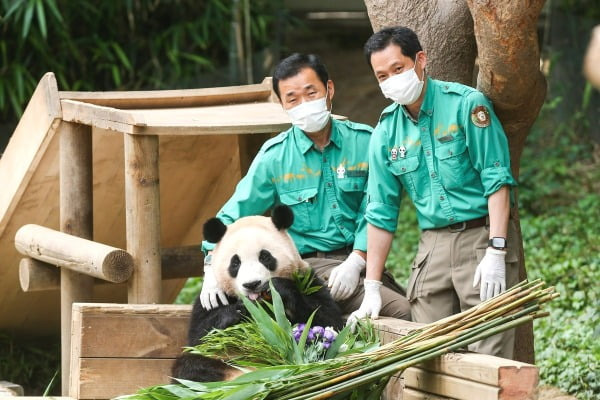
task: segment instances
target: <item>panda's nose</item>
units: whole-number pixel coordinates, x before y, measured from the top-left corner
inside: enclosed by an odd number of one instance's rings
[[[243,287],[249,290],[255,290],[260,286],[261,282],[260,280],[254,280],[256,281],[247,282],[243,284]]]

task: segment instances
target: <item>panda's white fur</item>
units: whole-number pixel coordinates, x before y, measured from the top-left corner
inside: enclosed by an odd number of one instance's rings
[[[254,300],[262,291],[267,289],[269,279],[273,277],[290,278],[295,271],[307,269],[308,265],[300,256],[292,239],[285,229],[278,230],[271,218],[262,216],[248,216],[240,219],[229,225],[221,241],[214,248],[212,259],[212,264],[216,279],[222,290],[230,296],[245,296]],[[277,262],[277,267],[271,272],[259,259],[262,250],[267,250]],[[236,254],[241,262],[236,278],[232,277],[229,267],[232,259]],[[252,282],[253,286],[256,281],[260,281],[255,291],[243,286]]]
[[[304,323],[313,317],[313,324],[341,329],[344,324],[341,311],[330,295],[325,285],[301,258],[291,238],[286,231],[293,223],[293,212],[289,207],[281,205],[273,208],[271,218],[259,216],[244,217],[227,226],[217,218],[212,218],[205,223],[203,229],[204,239],[217,244],[213,251],[212,265],[216,280],[226,294],[228,304],[220,304],[217,308],[205,309],[199,297],[194,301],[188,334],[188,344],[194,347],[205,336],[214,329],[223,329],[241,323],[248,314],[241,297],[247,297],[252,300],[262,299],[268,301],[271,297],[269,281],[280,296],[290,323]],[[177,358],[172,368],[172,377],[196,381],[215,381],[233,378],[241,373],[223,361],[185,352]],[[298,286],[293,272],[306,269],[311,283],[318,290],[305,293]]]

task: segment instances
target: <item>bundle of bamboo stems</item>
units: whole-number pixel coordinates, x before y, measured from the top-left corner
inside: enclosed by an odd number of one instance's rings
[[[182,398],[209,399],[271,399],[288,400],[340,398],[378,399],[385,385],[391,376],[415,365],[449,352],[465,348],[470,344],[546,315],[541,309],[542,304],[558,296],[553,287],[545,288],[543,282],[537,280],[532,282],[523,282],[505,292],[470,309],[427,325],[405,336],[371,351],[304,365],[287,365],[263,368],[243,375],[234,381],[205,383],[183,381],[178,385],[165,385],[144,389],[128,398],[166,400]],[[360,398],[355,396],[358,392],[362,393]]]

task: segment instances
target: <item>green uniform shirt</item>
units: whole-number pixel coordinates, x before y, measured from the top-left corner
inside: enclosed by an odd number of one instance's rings
[[[395,103],[385,109],[373,133],[370,149],[370,171],[366,217],[368,223],[393,233],[396,228],[402,190],[406,190],[416,207],[420,229],[438,228],[487,215],[488,211],[487,197],[506,185],[515,186],[516,182],[511,173],[507,140],[501,124],[494,113],[490,101],[480,92],[462,84],[439,81],[428,78],[425,96],[420,111],[418,121],[412,119],[405,108]]]
[[[265,142],[250,167],[246,176],[239,182],[233,195],[216,215],[227,225],[242,217],[252,215],[261,215],[276,205],[283,204],[290,206],[294,213],[294,222],[289,232],[301,254],[316,251],[332,251],[349,245],[356,249],[366,251],[366,223],[364,216],[366,205],[366,186],[368,171],[368,150],[372,128],[366,125],[332,119],[331,141],[322,152],[316,149],[312,142],[301,130],[294,126],[288,130]],[[213,247],[205,241],[202,246],[207,250]]]

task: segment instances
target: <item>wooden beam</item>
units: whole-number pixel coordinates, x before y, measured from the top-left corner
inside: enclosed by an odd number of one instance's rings
[[[133,259],[126,251],[65,233],[33,224],[28,224],[20,228],[15,235],[15,247],[20,253],[50,264],[59,266],[90,277],[94,277],[115,283],[125,282],[131,276],[133,268]],[[74,225],[74,219],[64,221],[64,229],[71,230]]]
[[[174,248],[166,248],[161,250],[161,267],[163,280],[172,279],[183,279],[191,277],[198,277],[203,275],[203,255],[199,245]],[[28,292],[60,289],[60,270],[54,265],[43,262],[29,257],[24,257],[19,264],[19,277],[22,291]],[[102,284],[108,282],[104,280],[99,279],[94,281],[94,284]]]
[[[170,90],[114,92],[73,92],[63,91],[59,92],[60,99],[69,99],[103,106],[126,109],[190,107],[197,107],[211,105],[263,101],[269,98],[271,91],[270,78],[266,78],[261,84],[197,89]]]
[[[60,123],[62,114],[56,80],[53,73],[46,73],[39,82],[0,160],[0,180],[2,187],[0,191],[0,237],[4,233],[13,212],[16,208],[39,163],[45,150],[49,145]]]
[[[161,270],[160,247],[160,226],[158,136],[124,135],[125,175],[126,237],[128,252],[133,256],[134,264],[134,270],[132,278],[128,282],[128,303],[161,303]]]
[[[404,388],[401,397],[388,397],[386,400],[400,399],[405,400],[454,400],[446,397],[439,396],[409,388]]]
[[[70,396],[79,399],[111,399],[122,395],[133,394],[139,389],[150,386],[169,383],[173,359],[115,358],[81,358],[79,362],[79,384],[77,388],[71,389]]]
[[[82,240],[69,235],[74,235],[92,240],[93,233],[92,155],[92,146],[91,127],[71,123],[62,122],[60,132],[59,169],[60,205],[60,228],[64,237]],[[91,277],[68,269],[61,269],[61,364],[62,394],[67,395],[70,371],[71,309],[73,302],[89,301],[93,293],[93,281]],[[32,225],[26,225],[22,233],[29,233],[25,238],[35,238],[37,234],[42,236],[47,228],[39,227]],[[48,248],[61,250],[61,242],[51,242]],[[80,249],[74,246],[70,249],[67,245],[67,252],[76,253]],[[40,252],[39,241],[33,241],[38,247],[32,251]],[[20,235],[18,230],[16,237]]]
[[[416,368],[409,368],[403,373],[404,383],[405,387],[447,397],[458,400],[470,400],[474,399],[483,400],[499,400],[500,388],[494,386],[483,384],[478,382],[440,374]]]
[[[490,385],[503,387],[503,382],[511,382],[512,391],[520,390],[514,384],[518,383],[524,388],[536,388],[538,381],[538,369],[533,365],[497,357],[476,353],[451,353],[422,364],[419,367],[426,370],[466,379],[472,380]],[[510,388],[504,388],[505,392]]]

